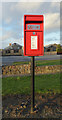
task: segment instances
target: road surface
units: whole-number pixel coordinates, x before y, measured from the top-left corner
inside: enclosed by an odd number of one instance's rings
[[[0,66],[5,65],[10,65],[14,62],[26,61],[30,61],[31,59],[31,57],[23,56],[5,56],[1,57],[0,55]],[[35,57],[36,60],[57,60],[61,58],[62,60],[62,54],[61,56],[59,55],[43,55],[45,56]]]

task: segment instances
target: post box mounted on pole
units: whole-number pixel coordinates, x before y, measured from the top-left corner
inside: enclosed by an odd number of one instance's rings
[[[35,111],[34,110],[34,56],[43,56],[44,54],[44,48],[43,44],[44,34],[43,36],[44,32],[44,25],[43,21],[44,23],[44,19],[43,15],[24,15],[24,56],[31,56],[31,84],[32,82],[31,87],[31,112]]]
[[[24,56],[42,56],[44,54],[43,41],[43,33],[44,29],[43,24],[43,15],[24,15]]]

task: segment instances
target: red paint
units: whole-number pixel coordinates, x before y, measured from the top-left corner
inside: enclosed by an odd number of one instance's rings
[[[44,54],[44,48],[43,44],[44,34],[43,36],[44,32],[44,25],[43,21],[44,23],[44,19],[43,15],[24,15],[24,56],[43,56]],[[31,49],[31,36],[37,36],[37,49]],[[35,32],[35,34],[32,33]]]

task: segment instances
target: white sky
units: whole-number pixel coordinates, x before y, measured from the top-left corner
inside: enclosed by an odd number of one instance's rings
[[[23,18],[24,14],[43,14],[44,16],[44,32],[45,30],[44,35],[44,45],[52,44],[56,43],[60,43],[60,2],[56,2],[59,0],[55,0],[55,2],[43,2],[45,0],[41,0],[42,2],[39,2],[39,0],[35,2],[32,2],[33,1],[31,0],[31,2],[27,2],[26,1],[24,2],[21,2],[21,0],[17,0],[19,1],[17,3],[16,0],[12,0],[14,2],[9,1],[11,2],[7,2],[9,0],[2,0],[2,3],[0,3],[0,49],[3,48],[7,47],[10,44],[8,43],[13,43],[15,42],[21,44],[19,45],[23,45]],[[2,46],[1,44],[2,41]]]

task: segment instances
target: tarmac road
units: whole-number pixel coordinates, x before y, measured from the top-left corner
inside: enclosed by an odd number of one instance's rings
[[[0,66],[5,65],[10,65],[14,62],[26,61],[30,61],[31,59],[31,57],[23,56],[5,56],[1,57],[0,55]],[[53,60],[60,59],[61,58],[62,60],[62,55],[43,55],[45,56],[35,57],[35,60]]]

